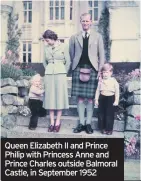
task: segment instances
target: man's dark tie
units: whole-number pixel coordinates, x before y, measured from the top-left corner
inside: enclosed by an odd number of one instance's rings
[[[89,33],[85,32],[85,40],[87,38],[87,34]]]

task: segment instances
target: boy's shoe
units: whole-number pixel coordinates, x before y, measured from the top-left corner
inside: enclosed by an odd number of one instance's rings
[[[107,131],[103,130],[100,132],[103,134],[107,134]]]
[[[112,131],[107,131],[106,135],[107,134],[108,135],[112,135]]]

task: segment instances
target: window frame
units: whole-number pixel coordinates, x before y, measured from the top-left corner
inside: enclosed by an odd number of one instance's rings
[[[23,1],[23,17],[24,24],[31,24],[32,22],[32,14],[33,16],[32,12],[32,8],[33,4],[32,1]],[[30,20],[30,16],[29,15],[31,12],[31,22],[28,20]],[[26,8],[25,10],[25,5],[24,4],[26,4]],[[31,4],[31,9],[30,7]],[[26,14],[26,15],[25,16],[25,14]]]
[[[97,23],[99,19],[99,2],[98,0],[97,1],[93,0],[91,1],[88,1],[88,9],[90,10],[88,10],[91,15],[92,21],[92,22]],[[95,15],[94,17],[95,13],[95,9],[96,10],[98,11],[97,14],[97,18],[95,21]],[[95,6],[95,2],[97,2],[97,6]],[[91,2],[91,6],[90,7],[90,2]],[[91,10],[92,13],[90,13]]]
[[[50,0],[49,3],[49,21],[65,21],[65,0],[60,0],[62,1],[58,0],[53,1],[55,0]],[[56,15],[57,11],[57,8],[58,10],[58,19]],[[52,10],[52,18],[51,15],[51,8]],[[58,2],[58,4],[55,3]],[[63,7],[63,12],[62,10]]]
[[[58,39],[61,43],[65,43],[65,39],[64,38],[60,38]]]
[[[71,22],[73,19],[73,3],[74,5],[73,0],[70,0],[70,13],[69,16],[70,14],[69,19]]]
[[[32,41],[23,41],[22,44],[22,62],[24,63],[32,63]],[[31,56],[31,62],[29,60],[29,53]],[[24,53],[26,56],[25,62],[24,61]],[[31,50],[29,50],[29,45],[31,45]],[[24,45],[26,45],[25,47],[25,51],[24,49]]]

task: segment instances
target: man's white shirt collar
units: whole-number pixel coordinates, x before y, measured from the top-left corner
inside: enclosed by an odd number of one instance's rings
[[[82,32],[82,36],[85,37],[85,33],[87,32],[83,31]],[[87,38],[90,34],[90,30],[88,30],[87,33]]]

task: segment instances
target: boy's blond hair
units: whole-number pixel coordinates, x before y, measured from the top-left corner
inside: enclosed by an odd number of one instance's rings
[[[113,72],[113,68],[112,64],[108,63],[106,63],[102,66],[101,71],[101,72],[106,71],[108,71]]]

